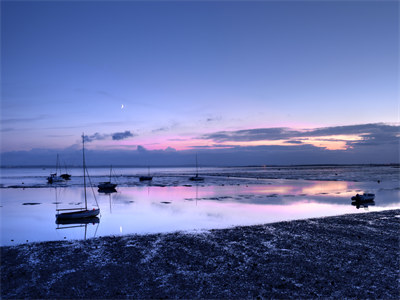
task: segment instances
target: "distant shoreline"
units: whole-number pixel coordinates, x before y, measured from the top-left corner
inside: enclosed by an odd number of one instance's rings
[[[194,233],[180,232],[165,234],[113,236],[90,239],[85,241],[45,242],[1,247],[1,298],[131,298],[135,299],[152,298],[352,298],[399,299],[399,281],[400,209],[386,211],[347,215],[207,231]]]
[[[285,168],[308,167],[352,167],[359,166],[368,167],[391,166],[396,168],[400,168],[400,163],[371,163],[369,164],[304,164],[282,165],[248,165],[226,166],[205,165],[201,165],[201,168]],[[19,168],[54,168],[54,165],[0,165],[0,169]],[[187,165],[150,165],[150,169],[151,168],[192,168],[196,165],[189,164]],[[112,166],[115,168],[148,168],[149,165],[119,165],[117,164]],[[87,165],[88,168],[109,168],[111,165]],[[82,165],[69,165],[68,168],[82,168]]]

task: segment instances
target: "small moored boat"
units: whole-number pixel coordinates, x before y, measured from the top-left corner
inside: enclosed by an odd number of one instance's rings
[[[139,181],[152,181],[152,178],[154,177],[150,176],[150,167],[148,167],[148,175],[146,176],[144,175],[139,177]]]
[[[51,173],[49,177],[47,177],[47,179],[48,183],[53,184],[51,183],[59,182],[63,182],[64,180],[61,176],[57,176],[57,173]]]
[[[196,156],[196,175],[192,177],[189,178],[190,181],[204,181],[204,178],[199,176],[198,171],[198,166],[197,153]]]
[[[100,210],[98,209],[93,208],[92,210],[88,210],[87,208],[82,208],[79,210],[75,210],[75,208],[73,212],[69,212],[61,213],[56,215],[58,221],[59,220],[68,220],[77,219],[92,218],[97,216],[100,212]],[[61,211],[62,209],[58,210]]]
[[[110,168],[110,180],[106,182],[102,182],[98,184],[98,188],[100,191],[109,190],[114,190],[117,186],[117,184],[111,182],[112,170],[112,165]]]
[[[64,162],[65,169],[65,173],[61,174],[60,177],[61,177],[65,180],[70,180],[71,178],[71,174],[68,174],[67,167],[65,163]]]
[[[82,135],[83,149],[82,147],[83,155],[83,159],[84,189],[85,207],[80,208],[66,209],[57,209],[56,219],[59,220],[84,219],[82,218],[93,218],[97,216],[100,212],[99,208],[88,209],[87,203],[86,190],[86,171],[87,173],[85,162],[84,140],[84,135]],[[71,211],[69,212],[63,212],[65,211]],[[97,201],[95,197],[96,202],[97,204]],[[93,192],[94,198],[95,196]]]
[[[47,179],[48,183],[53,184],[51,183],[62,182],[64,181],[64,178],[62,176],[58,176],[57,174],[59,170],[59,155],[57,154],[56,166],[56,170],[55,173],[51,173],[49,177],[47,177]]]
[[[352,201],[361,202],[370,202],[374,201],[375,195],[376,194],[370,193],[363,193],[362,195],[358,194],[357,194],[351,198]]]

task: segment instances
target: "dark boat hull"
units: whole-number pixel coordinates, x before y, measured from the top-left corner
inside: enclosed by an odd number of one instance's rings
[[[116,188],[117,186],[117,184],[115,184],[108,182],[103,182],[98,185],[98,188],[101,190],[111,190]]]
[[[142,176],[138,178],[140,179],[138,180],[143,181],[151,181],[153,177],[151,176]]]
[[[48,183],[52,184],[53,183],[59,182],[63,182],[64,180],[65,179],[60,176],[57,176],[52,174],[51,176],[47,177],[47,179]]]
[[[70,219],[58,219],[56,220],[56,224],[63,225],[83,224],[96,224],[100,222],[100,219],[97,217],[90,217],[88,218]]]
[[[61,174],[60,177],[66,180],[70,180],[71,179],[71,175],[69,174]]]
[[[69,220],[76,219],[91,218],[95,217],[100,213],[100,209],[94,209],[92,210],[85,210],[70,212],[64,213],[60,213],[56,215],[57,220]]]
[[[375,197],[375,195],[370,193],[365,193],[361,195],[359,194],[356,195],[351,198],[352,201],[361,202],[373,202]]]
[[[189,180],[192,181],[204,181],[204,179],[205,178],[196,176],[194,177],[190,177]]]

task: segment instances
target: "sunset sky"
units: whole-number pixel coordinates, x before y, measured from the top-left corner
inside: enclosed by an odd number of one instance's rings
[[[74,160],[72,153],[79,151],[82,131],[87,135],[87,146],[94,164],[122,163],[140,164],[146,155],[146,164],[183,164],[193,160],[193,153],[201,153],[204,163],[233,165],[250,164],[355,163],[378,163],[399,162],[399,1],[209,1],[54,1],[1,1],[1,164],[47,163],[55,161],[55,153],[62,153]]]

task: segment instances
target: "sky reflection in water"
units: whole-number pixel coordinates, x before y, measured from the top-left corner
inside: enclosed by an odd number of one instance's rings
[[[367,183],[334,181],[274,180],[270,180],[264,185],[187,186],[167,187],[120,187],[117,193],[105,194],[95,193],[101,209],[100,223],[87,225],[87,237],[138,233],[138,234],[221,228],[238,225],[250,225],[287,220],[380,210],[399,207],[400,191],[392,182],[380,184],[371,182]],[[83,188],[75,187],[62,188],[1,189],[2,198],[1,217],[1,245],[10,245],[32,241],[82,239],[85,234],[85,226],[58,230],[55,221],[55,207],[66,208],[79,206],[84,200]],[[376,193],[376,205],[362,210],[351,205],[350,197],[363,191]],[[88,189],[89,207],[95,204],[92,192]]]

